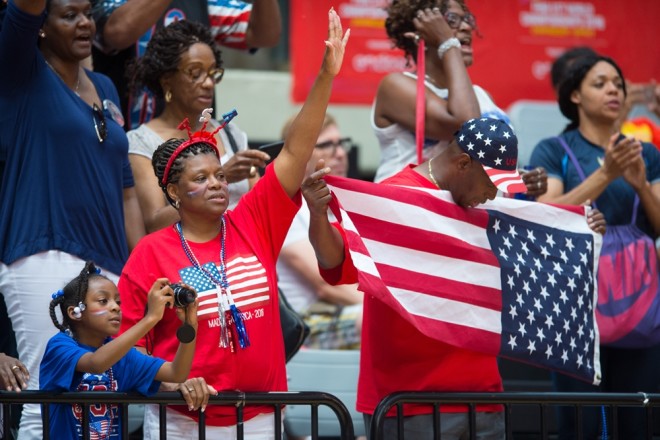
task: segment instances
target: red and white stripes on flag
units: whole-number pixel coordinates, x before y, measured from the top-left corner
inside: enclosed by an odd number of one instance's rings
[[[506,357],[565,372],[593,383],[600,381],[598,335],[593,315],[593,304],[597,304],[594,280],[601,240],[587,225],[584,207],[556,206],[499,197],[474,209],[464,209],[453,203],[448,191],[379,184],[335,177],[325,177],[339,208],[336,214],[345,230],[351,256],[359,274],[360,290],[375,296],[396,310],[425,335],[459,347]],[[494,245],[492,235],[499,235],[503,244]],[[574,251],[576,257],[568,257],[564,245]],[[571,333],[579,328],[581,339]]]

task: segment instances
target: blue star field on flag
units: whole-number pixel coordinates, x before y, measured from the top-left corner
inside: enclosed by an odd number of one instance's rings
[[[548,228],[489,209],[490,218],[487,232],[491,247],[501,266],[502,306],[501,355],[525,362],[544,365],[553,370],[560,370],[581,378],[594,377],[594,363],[598,361],[594,320],[593,235],[574,233]]]
[[[216,286],[212,281],[205,273],[193,266],[185,267],[179,271],[182,281],[195,289],[200,294],[211,290],[215,291]],[[221,276],[217,267],[213,262],[209,262],[201,266],[206,270],[213,275],[216,279],[220,280]]]

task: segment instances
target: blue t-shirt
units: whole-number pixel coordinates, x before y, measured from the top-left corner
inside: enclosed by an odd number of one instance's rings
[[[133,348],[121,359],[103,374],[90,374],[76,371],[76,364],[85,353],[96,351],[96,348],[80,344],[61,331],[49,340],[40,367],[40,390],[56,392],[77,391],[112,391],[127,392],[136,391],[145,395],[151,395],[159,389],[160,382],[153,379],[165,360],[145,355]],[[50,438],[74,439],[82,438],[82,405],[50,404]],[[121,413],[118,405],[99,404],[90,407],[89,413],[90,433],[92,438],[121,439]]]
[[[0,76],[0,161],[5,164],[0,189],[0,258],[3,263],[10,264],[21,258],[52,249],[64,251],[85,260],[91,260],[119,275],[128,255],[123,210],[123,189],[134,185],[128,157],[128,142],[122,127],[113,120],[109,111],[103,111],[109,134],[103,143],[97,136],[92,108],[68,87],[46,63],[37,46],[37,35],[44,18],[23,13],[11,1],[7,8],[0,39]],[[87,70],[87,75],[95,86],[101,101],[108,100],[120,105],[116,90],[107,77]]]
[[[534,167],[541,166],[545,168],[549,177],[553,177],[562,181],[564,185],[564,192],[568,192],[581,184],[582,180],[572,162],[558,140],[554,138],[543,139],[534,149],[530,159],[530,165]],[[622,225],[631,223],[635,194],[634,189],[625,181],[623,177],[619,177],[610,183],[600,196],[596,200],[597,207],[604,215],[608,225]],[[567,144],[571,148],[586,176],[590,175],[600,167],[604,160],[605,153],[604,149],[588,141],[577,129],[561,134]],[[643,149],[642,154],[646,167],[647,180],[652,184],[660,180],[660,153],[653,144],[642,143]],[[655,238],[655,234],[647,216],[640,203],[637,214],[637,226],[649,236]]]

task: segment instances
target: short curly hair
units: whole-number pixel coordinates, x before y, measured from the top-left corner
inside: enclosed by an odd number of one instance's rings
[[[138,90],[144,86],[161,99],[165,94],[159,81],[167,74],[176,71],[183,55],[191,46],[197,43],[205,43],[212,49],[218,69],[222,66],[222,60],[221,51],[215,42],[209,29],[202,24],[186,20],[180,20],[157,30],[153,35],[147,46],[144,56],[138,58],[128,69],[130,83],[132,90]]]
[[[405,36],[406,33],[416,31],[413,21],[418,11],[428,8],[431,9],[435,7],[439,8],[442,14],[446,13],[449,7],[450,0],[392,0],[390,4],[385,9],[388,15],[385,21],[385,26],[388,36],[392,41],[395,47],[402,49],[405,53],[407,59],[411,60],[416,62],[417,46],[413,40]],[[464,0],[453,0],[467,13],[469,10]]]

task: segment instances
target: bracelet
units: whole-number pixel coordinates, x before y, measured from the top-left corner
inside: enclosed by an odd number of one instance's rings
[[[450,48],[455,47],[460,49],[461,45],[460,41],[455,37],[453,37],[448,39],[441,44],[439,46],[437,50],[438,58],[442,59],[444,55]]]

